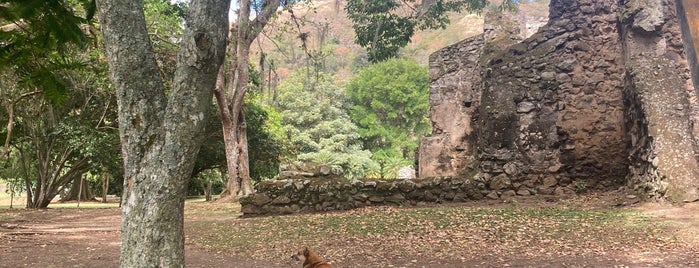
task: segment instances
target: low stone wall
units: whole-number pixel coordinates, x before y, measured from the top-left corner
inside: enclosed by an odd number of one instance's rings
[[[314,212],[338,210],[345,210],[367,206],[386,205],[401,205],[405,204],[414,205],[420,202],[430,203],[455,202],[484,199],[490,192],[486,188],[485,184],[476,182],[470,179],[445,177],[441,178],[419,179],[371,180],[350,180],[340,177],[325,177],[307,178],[299,177],[288,179],[263,181],[255,186],[256,193],[240,199],[242,211],[246,216],[278,214],[288,214],[300,212]]]
[[[571,195],[577,190],[574,183],[564,185],[552,177],[542,178],[534,178],[521,182],[503,182],[497,177],[492,178],[477,176],[473,179],[462,177],[443,177],[408,179],[382,180],[350,180],[337,176],[314,177],[310,178],[298,176],[293,178],[263,181],[255,186],[256,193],[240,199],[244,216],[287,214],[302,212],[316,212],[353,209],[368,206],[393,205],[416,205],[422,203],[460,202],[472,200],[491,199],[501,199],[517,196],[542,195]]]

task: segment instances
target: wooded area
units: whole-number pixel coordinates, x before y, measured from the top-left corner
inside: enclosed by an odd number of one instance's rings
[[[276,176],[280,167],[308,162],[327,165],[349,178],[374,177],[394,177],[399,167],[413,164],[417,138],[430,132],[427,117],[427,70],[408,60],[394,60],[382,66],[370,66],[345,88],[346,81],[335,80],[326,48],[333,43],[301,30],[307,19],[294,12],[297,1],[238,1],[234,21],[228,22],[228,1],[199,1],[171,3],[163,0],[127,1],[37,1],[5,1],[2,5],[0,37],[5,40],[0,51],[3,111],[7,114],[0,176],[12,194],[25,194],[29,208],[46,208],[57,195],[64,201],[93,199],[96,192],[106,202],[106,196],[116,194],[123,200],[122,265],[182,263],[183,237],[171,233],[181,233],[181,222],[183,201],[187,194],[205,194],[209,200],[214,191],[235,198],[252,193],[252,182]],[[290,76],[276,77],[276,68],[259,47],[260,64],[251,63],[251,45],[258,39],[268,23],[288,13],[296,27],[285,30],[288,34],[299,35],[305,60]],[[484,2],[448,2],[449,9],[433,9],[443,2],[387,2],[391,9],[357,11],[353,14],[373,12],[395,13],[395,7],[421,8],[420,12],[405,16],[409,28],[435,28],[446,23],[446,12],[467,7],[470,12],[481,8]],[[392,73],[408,72],[408,76],[379,78],[376,70],[393,69]],[[372,103],[372,95],[393,96],[394,103]],[[397,57],[394,44],[388,53],[381,52],[382,59]],[[151,244],[166,239],[166,246]],[[309,45],[312,40],[319,41],[317,48]],[[404,105],[394,113],[391,106]],[[424,22],[428,17],[441,23]],[[377,78],[385,82],[368,82]]]

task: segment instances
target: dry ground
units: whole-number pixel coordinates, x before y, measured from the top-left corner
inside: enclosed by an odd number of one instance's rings
[[[518,199],[413,207],[374,207],[341,212],[250,218],[240,218],[239,208],[232,205],[212,203],[187,203],[186,210],[187,267],[302,267],[290,259],[292,252],[302,246],[311,246],[336,267],[699,267],[699,204],[693,203],[679,207],[657,204],[644,204],[631,208],[610,208],[609,198],[596,194],[552,203],[538,198]],[[44,210],[0,209],[0,267],[118,267],[120,211],[116,208],[103,209],[48,209]]]

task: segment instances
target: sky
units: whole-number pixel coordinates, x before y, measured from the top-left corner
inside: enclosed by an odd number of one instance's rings
[[[235,20],[236,16],[235,10],[236,11],[238,7],[238,1],[232,0],[231,6],[230,8],[228,18],[229,16],[229,22],[233,22]],[[190,2],[190,0],[170,0],[170,3],[175,3]]]

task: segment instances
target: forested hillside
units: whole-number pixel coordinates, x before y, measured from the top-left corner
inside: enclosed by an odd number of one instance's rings
[[[321,64],[326,70],[334,72],[339,79],[349,78],[360,69],[368,65],[366,51],[355,43],[355,34],[346,12],[346,0],[320,0],[295,5],[293,9],[294,20],[288,11],[281,12],[279,17],[266,28],[263,34],[253,45],[253,57],[258,66],[263,62],[278,75],[278,79],[286,77],[291,72],[307,64],[309,60],[307,52],[313,56],[317,64]],[[450,22],[445,29],[425,30],[416,32],[410,44],[400,52],[401,57],[416,61],[425,67],[430,54],[446,46],[483,32],[483,14],[463,12],[449,14]],[[523,34],[530,35],[547,21],[549,0],[531,0],[519,3],[517,15],[521,21],[529,21],[521,26]],[[300,35],[307,36],[306,51],[302,46]],[[263,61],[259,61],[263,55]]]

